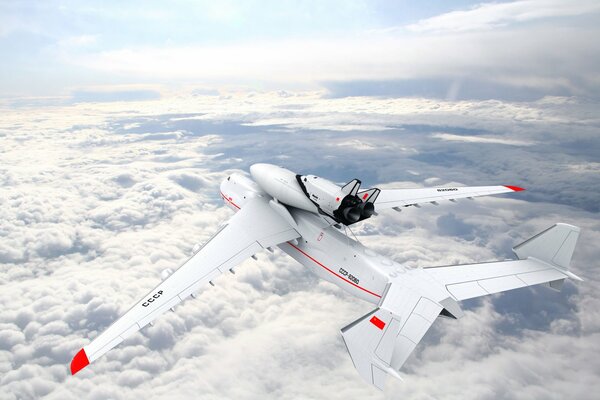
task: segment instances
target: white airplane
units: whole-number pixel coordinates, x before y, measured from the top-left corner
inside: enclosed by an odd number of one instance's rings
[[[254,181],[243,175],[233,174],[219,185],[225,204],[237,212],[208,242],[194,248],[194,253],[176,272],[169,269],[162,271],[162,281],[119,319],[76,354],[71,363],[71,370],[74,374],[173,307],[198,291],[222,273],[229,271],[246,259],[265,249],[271,250],[276,246],[319,276],[337,285],[348,292],[375,305],[373,310],[340,330],[355,367],[362,378],[382,391],[388,374],[400,379],[399,370],[437,317],[459,318],[463,315],[459,301],[523,287],[545,283],[551,288],[559,290],[566,278],[581,280],[568,269],[580,230],[574,226],[558,223],[515,247],[516,260],[424,268],[408,268],[370,250],[345,234],[345,226],[367,219],[382,210],[390,208],[399,211],[404,207],[455,199],[489,195],[524,190],[513,186],[454,187],[410,189],[372,189],[360,191],[360,181],[356,179],[341,187],[326,179],[312,175],[299,175],[286,169],[268,164],[253,164],[250,169]]]

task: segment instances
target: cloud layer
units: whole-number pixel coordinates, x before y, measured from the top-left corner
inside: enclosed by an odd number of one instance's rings
[[[1,212],[0,269],[0,399],[141,398],[440,398],[592,398],[599,386],[600,297],[595,289],[600,278],[597,266],[600,226],[598,218],[598,124],[591,105],[574,98],[547,98],[531,103],[447,101],[420,99],[328,98],[313,92],[267,92],[182,95],[144,102],[81,103],[56,107],[3,108],[0,128]],[[509,258],[511,246],[559,220],[583,227],[572,268],[587,282],[567,285],[560,294],[540,287],[465,303],[466,316],[458,321],[438,320],[406,365],[404,382],[389,381],[386,393],[377,392],[359,380],[338,331],[371,307],[342,293],[337,287],[318,279],[278,250],[242,264],[237,275],[222,276],[196,299],[190,299],[72,378],[67,365],[76,351],[106,327],[160,279],[161,269],[177,267],[196,243],[208,238],[231,213],[219,200],[218,183],[232,171],[243,171],[256,161],[273,162],[304,173],[316,173],[341,182],[359,176],[366,184],[408,187],[453,184],[513,184],[526,186],[527,193],[388,213],[360,224],[355,231],[362,243],[409,266],[431,266]]]

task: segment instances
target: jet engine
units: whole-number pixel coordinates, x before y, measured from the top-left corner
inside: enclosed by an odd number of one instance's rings
[[[356,179],[341,187],[326,179],[311,175],[302,176],[297,175],[298,182],[302,188],[309,200],[315,204],[320,212],[331,217],[338,222],[349,225],[368,218],[374,214],[374,203],[380,191],[376,188],[370,189],[359,193],[361,181]]]

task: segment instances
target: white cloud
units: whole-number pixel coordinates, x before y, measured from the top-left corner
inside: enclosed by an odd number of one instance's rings
[[[600,11],[600,5],[596,1],[588,0],[572,2],[557,0],[521,0],[517,1],[490,3],[482,3],[468,10],[454,11],[428,18],[407,26],[408,30],[416,32],[433,32],[437,33],[460,32],[498,28],[507,26],[511,24],[550,18],[580,16]]]
[[[254,85],[257,81],[269,87],[315,88],[325,81],[384,81],[439,78],[458,79],[478,79],[479,81],[549,92],[560,91],[576,95],[594,92],[600,80],[596,66],[600,55],[594,42],[587,39],[599,35],[598,26],[583,25],[577,28],[566,24],[558,26],[546,23],[527,28],[485,32],[411,35],[400,32],[373,32],[341,37],[331,36],[315,39],[303,38],[256,41],[215,46],[200,45],[159,47],[127,48],[81,53],[75,52],[62,56],[65,63],[99,72],[132,77],[133,81],[158,81],[166,84],[200,82],[219,86]]]
[[[599,269],[595,267],[600,230],[595,213],[557,203],[554,196],[533,204],[516,195],[384,213],[354,229],[363,243],[412,267],[488,260],[507,256],[510,246],[559,220],[583,227],[573,269],[587,280],[556,295],[541,289],[525,301],[502,303],[523,291],[465,305],[466,317],[458,321],[438,321],[406,366],[404,382],[391,381],[384,395],[359,380],[338,331],[372,307],[348,296],[331,284],[319,281],[286,255],[266,253],[244,263],[235,275],[222,276],[196,299],[187,301],[73,377],[68,374],[68,364],[75,351],[112,322],[159,279],[160,270],[178,265],[197,241],[205,240],[231,212],[221,206],[216,185],[232,170],[247,166],[256,157],[284,159],[289,167],[308,172],[317,167],[329,168],[327,174],[367,174],[373,179],[405,181],[403,187],[468,182],[483,175],[490,179],[517,175],[522,163],[536,175],[551,174],[539,158],[531,157],[532,146],[508,149],[513,158],[496,169],[494,154],[502,147],[495,143],[432,141],[430,135],[443,129],[473,129],[490,132],[493,138],[507,138],[518,132],[525,141],[538,140],[541,131],[547,146],[565,139],[561,134],[565,126],[579,126],[573,135],[588,138],[585,128],[595,123],[580,117],[589,113],[577,103],[551,101],[527,103],[431,101],[419,99],[323,98],[317,93],[229,93],[222,96],[176,96],[149,102],[86,103],[54,108],[5,109],[1,123],[0,252],[0,307],[0,397],[11,399],[151,398],[417,398],[430,397],[491,398],[500,395],[510,398],[592,397],[596,392],[600,370],[596,357],[600,327]],[[553,191],[567,180],[588,187],[591,174],[565,172],[561,165]],[[456,162],[453,168],[437,167],[435,157],[448,154],[461,161],[461,150],[478,168]],[[387,130],[323,130],[324,122],[329,126],[384,126]],[[451,235],[443,221],[461,220],[467,227]],[[522,326],[522,321],[544,317],[543,324]],[[446,153],[438,153],[432,142],[444,143]],[[375,148],[366,152],[353,148],[362,143]],[[581,194],[569,192],[570,205]],[[547,148],[544,159],[558,156]],[[417,162],[414,158],[433,154],[432,158]],[[268,121],[278,121],[275,133]],[[271,156],[260,144],[270,144]],[[587,165],[583,156],[577,164]]]
[[[590,163],[572,164],[567,165],[567,168],[571,171],[577,173],[586,173],[595,174],[600,173],[600,162],[588,162]]]
[[[516,139],[512,139],[503,137],[475,136],[463,135],[457,135],[445,133],[437,133],[432,135],[432,137],[438,139],[448,141],[456,141],[472,143],[485,143],[502,144],[514,146],[530,146],[535,144],[534,142]]]
[[[62,48],[72,48],[83,47],[91,45],[96,43],[98,39],[98,35],[81,35],[77,36],[73,36],[62,39],[58,42],[58,46]]]

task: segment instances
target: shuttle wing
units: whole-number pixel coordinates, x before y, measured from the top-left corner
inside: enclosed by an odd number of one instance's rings
[[[375,205],[376,212],[390,207],[400,211],[400,207],[417,206],[426,203],[436,203],[440,201],[448,200],[452,201],[461,198],[468,198],[498,194],[507,193],[525,190],[515,186],[479,186],[477,187],[452,187],[405,189],[382,189],[377,198]]]
[[[120,318],[76,354],[71,363],[72,375],[98,358],[165,312],[196,292],[210,281],[222,273],[232,268],[247,258],[264,249],[299,237],[295,229],[269,205],[268,201],[262,198],[256,198],[251,200],[239,211],[195,254],[165,280],[149,292]]]

